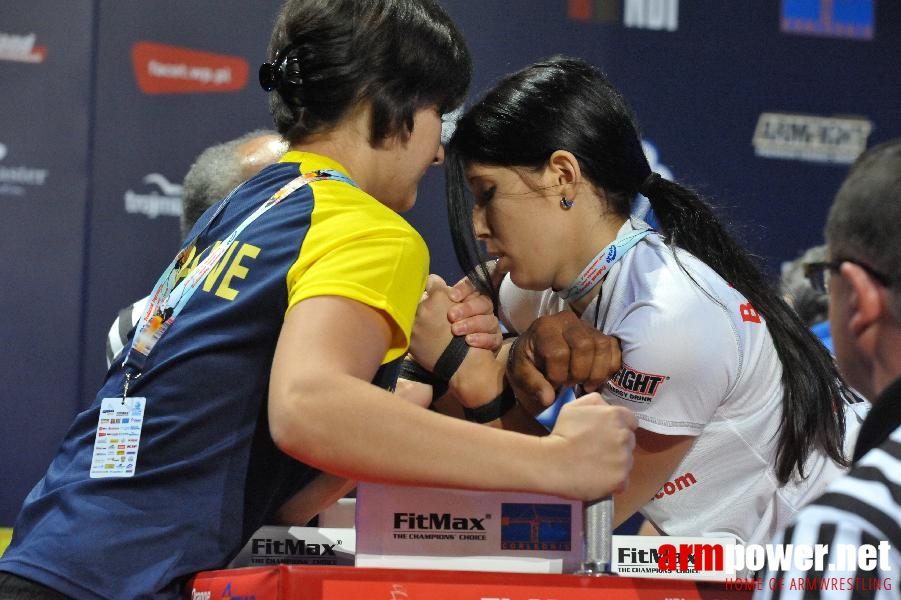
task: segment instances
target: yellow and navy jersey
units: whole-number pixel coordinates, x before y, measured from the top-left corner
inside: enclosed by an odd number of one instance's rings
[[[375,383],[389,389],[396,382],[396,366],[406,352],[416,309],[428,272],[428,253],[423,239],[403,218],[355,186],[341,180],[320,180],[301,187],[247,226],[230,245],[151,352],[141,376],[130,384],[129,396],[147,398],[135,473],[129,478],[88,478],[102,398],[121,397],[124,379],[119,356],[91,407],[78,416],[48,471],[28,497],[15,528],[19,536],[5,556],[2,568],[48,585],[74,597],[136,597],[163,589],[174,592],[182,579],[195,571],[223,567],[257,528],[271,518],[282,503],[304,486],[318,472],[278,451],[269,434],[266,406],[273,353],[287,310],[306,298],[324,295],[349,297],[383,312],[393,324],[393,339]],[[184,276],[261,204],[299,174],[325,169],[347,173],[342,166],[324,156],[292,151],[242,185],[217,215],[215,205],[198,222],[188,239],[200,234],[180,276]],[[353,443],[336,433],[335,444]],[[90,590],[76,582],[95,581]]]

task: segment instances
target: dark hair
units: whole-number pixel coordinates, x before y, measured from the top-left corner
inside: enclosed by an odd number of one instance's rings
[[[470,200],[466,190],[464,168],[471,161],[494,166],[514,166],[541,169],[555,150],[564,149],[576,156],[587,179],[605,193],[611,209],[625,219],[639,190],[648,198],[668,244],[681,247],[697,257],[743,294],[765,320],[782,364],[783,408],[776,459],[776,474],[784,484],[796,469],[803,478],[805,461],[815,447],[821,449],[840,465],[849,464],[842,448],[845,426],[841,398],[852,395],[842,380],[827,350],[797,317],[746,252],[729,235],[708,205],[692,190],[651,173],[632,112],[624,98],[601,73],[583,60],[554,56],[506,77],[458,121],[456,130],[446,149],[449,212],[456,253],[464,272],[472,273],[480,286],[497,300],[496,290],[490,288],[483,264],[486,260],[473,232]]]
[[[901,221],[901,137],[870,148],[856,160],[836,195],[828,216],[824,233],[832,259],[856,259],[888,277],[896,291],[901,283],[901,239],[898,232],[898,225]],[[901,304],[896,304],[894,312],[897,319],[901,320]]]
[[[227,196],[237,185],[252,175],[242,165],[243,156],[240,151],[243,144],[258,137],[279,135],[275,131],[259,129],[246,133],[237,138],[208,147],[199,154],[189,169],[183,180],[181,228],[183,239],[199,218],[211,205]]]
[[[471,59],[463,38],[443,9],[433,0],[288,0],[280,11],[270,39],[269,57],[284,63],[284,75],[270,96],[270,108],[277,130],[293,145],[311,134],[327,130],[365,100],[372,105],[371,144],[377,144],[387,137],[412,131],[415,110],[434,105],[444,114],[462,103],[471,79]]]

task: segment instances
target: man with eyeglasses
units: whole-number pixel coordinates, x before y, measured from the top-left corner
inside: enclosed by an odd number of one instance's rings
[[[792,569],[769,572],[763,582],[782,579],[786,586],[774,593],[765,586],[754,598],[901,598],[901,446],[901,255],[901,138],[871,148],[855,162],[836,196],[826,223],[827,260],[805,264],[805,273],[814,287],[829,294],[829,317],[837,363],[848,382],[874,403],[860,430],[855,449],[852,469],[844,476],[832,482],[822,496],[800,511],[791,525],[775,539],[775,543],[799,545],[829,544],[822,571]],[[835,579],[838,589],[812,591],[806,589],[790,590],[787,582],[801,578]],[[880,549],[874,560],[858,565],[848,564],[846,543],[859,550],[864,545]]]

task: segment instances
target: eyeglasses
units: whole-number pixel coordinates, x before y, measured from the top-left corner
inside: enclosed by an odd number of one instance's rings
[[[828,261],[805,263],[803,265],[804,274],[814,290],[820,293],[827,293],[829,288],[830,271],[838,271],[841,265],[846,262],[854,264],[860,267],[874,279],[884,286],[889,287],[892,283],[889,277],[860,262],[849,259],[839,259],[832,261]]]

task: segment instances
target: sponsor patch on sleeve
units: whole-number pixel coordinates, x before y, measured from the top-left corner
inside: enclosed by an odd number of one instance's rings
[[[664,375],[641,372],[624,363],[621,369],[607,382],[607,387],[615,396],[632,402],[643,403],[650,403],[662,386],[670,378]]]

